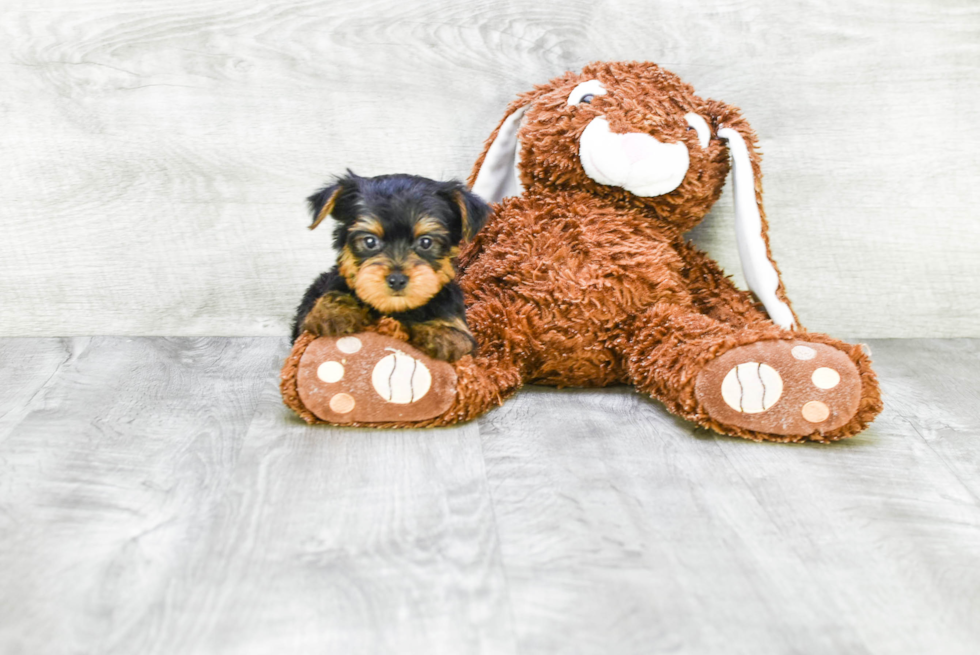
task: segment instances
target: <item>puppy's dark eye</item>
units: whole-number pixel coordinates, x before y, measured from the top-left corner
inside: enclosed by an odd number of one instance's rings
[[[379,245],[379,241],[376,237],[372,236],[364,236],[360,242],[362,247],[366,250],[375,250]]]
[[[594,97],[594,94],[588,93],[590,94],[586,94],[581,98],[580,103],[583,103],[590,104]]]
[[[418,245],[420,249],[424,250],[428,250],[435,244],[432,238],[426,236],[422,236],[418,241]]]

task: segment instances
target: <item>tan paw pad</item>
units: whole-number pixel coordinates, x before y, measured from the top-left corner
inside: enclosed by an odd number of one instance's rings
[[[327,383],[334,383],[339,381],[343,378],[344,372],[344,367],[340,362],[334,361],[328,361],[321,364],[317,369],[317,377],[321,380]]]
[[[821,389],[832,389],[840,383],[841,378],[839,373],[835,369],[824,367],[816,369],[811,376],[811,380],[815,386]]]
[[[332,423],[379,423],[420,421],[440,415],[450,407],[456,395],[456,373],[452,365],[432,358],[405,342],[371,331],[343,337],[321,337],[312,341],[303,353],[297,372],[297,390],[303,405],[319,418]]]
[[[695,396],[710,417],[720,424],[774,435],[801,436],[826,434],[846,424],[857,413],[862,383],[857,368],[846,353],[831,346],[814,342],[772,340],[759,342],[735,348],[709,362],[698,376],[695,385]]]
[[[359,338],[352,336],[346,336],[348,337],[343,337],[337,340],[336,347],[340,352],[347,354],[353,354],[358,352],[362,348],[363,344]]]
[[[803,405],[801,412],[804,419],[811,423],[819,423],[824,421],[830,416],[830,411],[826,404],[819,401],[810,401]]]
[[[388,402],[399,404],[407,404],[421,400],[428,392],[431,387],[432,377],[425,363],[397,349],[388,349],[393,351],[377,363],[372,372],[372,385],[379,397]]]
[[[747,362],[732,368],[723,380],[721,390],[724,401],[734,410],[745,413],[758,413],[767,410],[777,402],[782,393],[782,380],[778,373],[770,366],[756,362]]]
[[[354,409],[356,402],[353,397],[346,393],[339,393],[330,398],[329,405],[331,410],[340,414],[346,414],[350,412]]]
[[[800,360],[811,360],[816,356],[816,352],[812,347],[800,345],[799,346],[795,346],[791,349],[791,353],[794,358]]]

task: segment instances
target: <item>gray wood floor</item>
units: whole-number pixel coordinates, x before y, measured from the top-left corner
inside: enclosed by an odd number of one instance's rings
[[[593,391],[529,389],[480,421],[452,429],[390,432],[307,427],[280,404],[276,381],[286,342],[275,338],[77,338],[0,340],[0,652],[7,654],[116,653],[398,653],[597,653],[978,653],[980,641],[980,340],[872,341],[888,407],[873,428],[852,441],[831,446],[755,444],[694,429],[626,388]]]

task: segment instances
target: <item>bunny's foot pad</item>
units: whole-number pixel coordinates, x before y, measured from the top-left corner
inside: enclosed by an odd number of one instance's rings
[[[363,424],[416,421],[437,417],[449,408],[456,396],[456,372],[450,364],[430,357],[403,341],[371,331],[343,337],[320,337],[309,343],[299,362],[296,378],[298,395],[304,406],[318,418],[333,424]]]
[[[825,436],[846,425],[858,412],[861,395],[861,381],[858,369],[845,352],[824,344],[801,341],[774,341],[759,342],[735,348],[708,363],[696,379],[695,394],[702,406],[715,422],[757,432],[787,436]]]

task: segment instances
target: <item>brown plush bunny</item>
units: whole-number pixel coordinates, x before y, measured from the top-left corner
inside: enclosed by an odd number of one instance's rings
[[[735,107],[697,97],[689,85],[652,63],[592,63],[579,74],[568,73],[517,98],[489,140],[470,177],[472,190],[497,206],[488,223],[461,256],[459,282],[467,298],[467,319],[480,348],[477,354],[451,365],[432,361],[407,346],[397,325],[382,325],[366,338],[363,359],[346,363],[351,374],[328,383],[315,374],[324,361],[345,360],[332,339],[301,335],[282,373],[285,402],[310,421],[397,426],[445,425],[479,416],[527,383],[561,386],[603,386],[626,383],[662,401],[671,412],[724,434],[779,441],[831,441],[861,432],[881,410],[880,392],[869,359],[860,347],[801,329],[770,254],[754,133]],[[738,249],[752,294],[737,289],[717,264],[683,238],[719,197],[730,168],[733,174]],[[315,409],[340,392],[344,394],[343,413]]]

